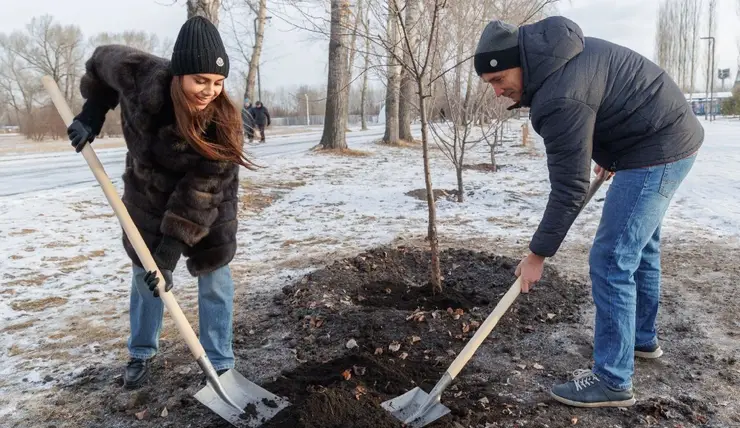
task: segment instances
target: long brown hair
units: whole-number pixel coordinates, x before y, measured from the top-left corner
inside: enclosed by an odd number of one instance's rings
[[[233,162],[253,171],[259,167],[247,158],[243,149],[241,115],[224,90],[202,111],[197,110],[188,101],[182,85],[182,76],[175,76],[172,80],[170,90],[178,131],[198,153],[210,160]],[[209,125],[215,125],[215,141],[209,141],[204,134]]]

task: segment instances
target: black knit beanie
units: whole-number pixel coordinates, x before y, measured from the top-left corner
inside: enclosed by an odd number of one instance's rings
[[[186,21],[182,26],[174,46],[171,62],[171,68],[174,76],[203,73],[208,74],[217,74],[228,78],[229,68],[229,59],[220,35],[214,24],[202,16],[194,16]]]
[[[480,38],[474,57],[474,65],[476,72],[479,76],[485,73],[502,71],[508,69],[520,66],[520,56],[518,38],[518,28],[510,24],[496,20],[490,22],[485,28]]]

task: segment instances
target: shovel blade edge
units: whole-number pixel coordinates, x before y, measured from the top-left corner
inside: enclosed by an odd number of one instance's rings
[[[194,395],[197,400],[236,427],[243,427],[256,428],[265,423],[290,404],[287,400],[272,393],[250,381],[235,370],[231,369],[219,376],[219,381],[229,397],[237,403],[245,412],[240,414],[230,405],[221,399],[209,383]]]
[[[382,403],[381,406],[399,420],[406,423],[406,426],[410,428],[421,428],[439,419],[449,413],[450,409],[440,403],[436,403],[425,412],[417,417],[412,421],[405,422],[414,415],[429,399],[429,394],[417,387],[402,395]]]

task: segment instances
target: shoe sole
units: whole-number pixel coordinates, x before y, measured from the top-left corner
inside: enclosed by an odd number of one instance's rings
[[[656,359],[662,356],[663,352],[661,348],[660,347],[655,350],[656,351],[649,352],[639,351],[635,350],[634,353],[635,357],[645,359]]]
[[[551,392],[550,391],[550,396],[557,401],[564,404],[575,407],[593,408],[602,407],[628,407],[633,405],[637,402],[634,397],[628,400],[616,401],[610,401],[591,403],[573,401],[559,396]]]

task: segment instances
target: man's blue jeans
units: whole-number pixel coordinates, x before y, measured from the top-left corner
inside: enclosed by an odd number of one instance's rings
[[[689,172],[696,158],[695,154],[687,158],[664,165],[617,171],[606,195],[602,216],[590,254],[590,273],[594,301],[596,309],[594,343],[594,363],[593,372],[614,389],[627,389],[631,387],[631,380],[634,370],[634,346],[646,346],[657,343],[656,320],[659,305],[661,273],[660,258],[660,234],[662,221],[674,193]]]
[[[229,369],[234,367],[234,356],[232,347],[233,329],[233,303],[234,287],[230,269],[227,265],[209,273],[198,276],[199,330],[199,337],[209,359],[216,370]],[[157,353],[163,317],[164,305],[160,298],[155,298],[144,280],[145,270],[134,264],[130,302],[130,322],[131,334],[128,341],[129,354],[132,358],[145,359],[151,358]]]

